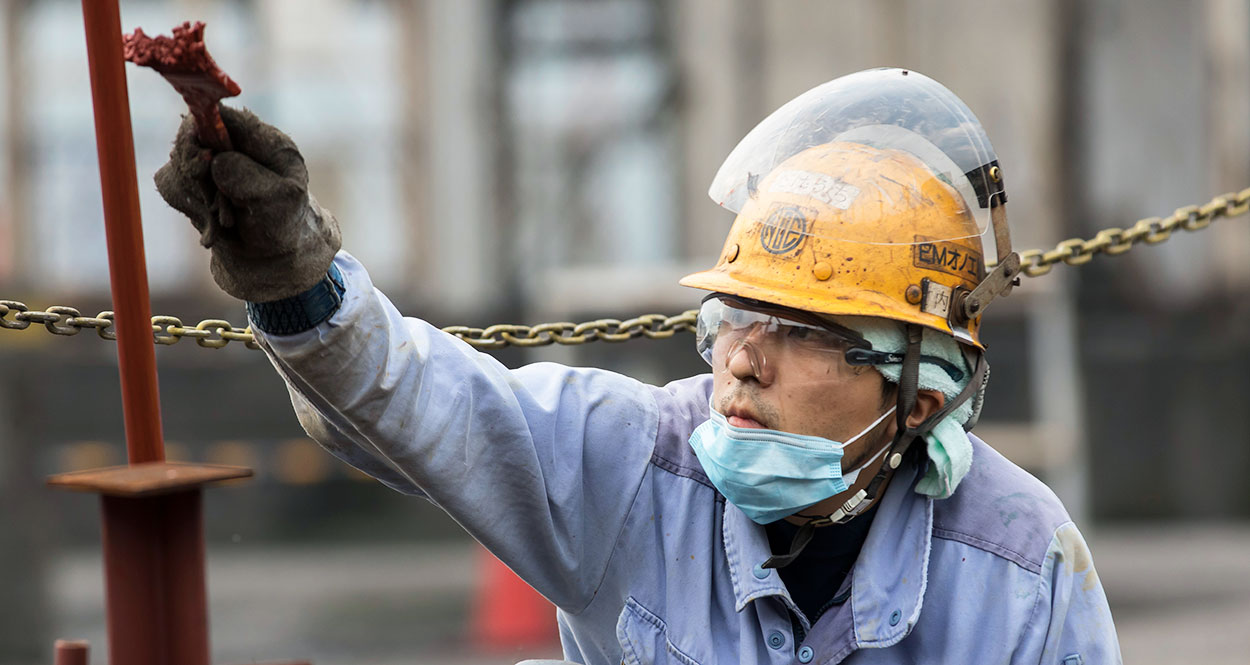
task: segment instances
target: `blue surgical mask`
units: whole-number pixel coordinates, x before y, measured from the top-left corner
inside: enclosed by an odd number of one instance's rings
[[[713,485],[730,501],[756,523],[767,524],[788,516],[823,500],[847,491],[861,471],[884,453],[885,447],[861,466],[843,473],[842,462],[844,448],[874,429],[896,409],[892,407],[861,432],[843,443],[820,437],[801,435],[766,429],[742,428],[730,425],[724,416],[712,409],[709,420],[698,427],[690,437],[690,443]]]

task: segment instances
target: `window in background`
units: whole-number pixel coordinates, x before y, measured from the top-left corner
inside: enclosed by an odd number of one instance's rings
[[[504,5],[502,68],[508,160],[502,180],[512,196],[509,217],[517,252],[511,252],[524,296],[538,309],[551,311],[552,284],[595,281],[560,291],[564,307],[571,310],[602,306],[616,290],[633,288],[626,275],[639,276],[658,264],[671,263],[681,255],[680,232],[676,219],[679,171],[674,102],[674,73],[663,31],[661,7],[652,0],[609,0],[590,2],[563,0],[524,0]]]
[[[217,63],[240,82],[244,93],[227,104],[249,107],[296,139],[307,161],[315,194],[342,222],[346,244],[367,263],[381,285],[398,284],[403,264],[404,231],[397,163],[400,116],[396,81],[398,65],[393,3],[352,0],[320,0],[314,3],[273,0],[262,3],[215,3],[122,2],[122,25],[127,31],[141,25],[149,34],[167,34],[172,27],[192,16],[209,24],[206,39]],[[38,275],[25,275],[44,292],[107,295],[107,265],[89,80],[80,4],[71,0],[50,0],[26,4],[19,15],[21,40],[16,50],[26,79],[22,97],[14,104],[25,150],[15,160],[23,166],[17,180],[25,193],[25,209],[13,211],[24,255],[39,256]],[[150,178],[165,160],[185,106],[169,85],[153,72],[128,65],[128,82],[149,277],[154,294],[180,291],[207,281],[207,255],[198,248],[195,231],[158,196]]]

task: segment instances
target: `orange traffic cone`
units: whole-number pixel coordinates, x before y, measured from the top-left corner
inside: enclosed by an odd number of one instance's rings
[[[479,568],[481,572],[473,614],[470,638],[481,648],[490,651],[510,651],[521,648],[550,647],[558,643],[558,631],[554,606],[508,568],[498,559],[483,548],[479,548]]]

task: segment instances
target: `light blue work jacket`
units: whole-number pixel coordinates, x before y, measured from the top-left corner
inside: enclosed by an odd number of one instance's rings
[[[478,540],[556,605],[566,659],[595,664],[640,663],[900,663],[1097,665],[1121,662],[1117,640],[1105,596],[1083,537],[1047,487],[975,438],[973,467],[952,498],[936,501],[912,491],[920,469],[902,467],[883,498],[858,560],[835,598],[844,598],[811,627],[775,572],[759,567],[770,555],[765,531],[715,491],[687,443],[692,430],[707,418],[711,380],[705,374],[657,388],[611,372],[543,363],[512,370],[418,319],[402,317],[350,255],[335,258],[347,285],[343,304],[330,320],[302,334],[257,337],[287,384],[301,423],[328,451],[399,491],[425,497],[447,511]],[[790,614],[802,623],[806,637],[796,645]]]

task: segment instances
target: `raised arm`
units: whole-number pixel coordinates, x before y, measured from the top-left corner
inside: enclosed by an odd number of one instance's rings
[[[237,151],[207,155],[184,123],[170,160],[156,177],[161,194],[202,229],[210,215],[222,222],[213,246],[213,277],[226,292],[249,301],[249,314],[261,344],[287,384],[297,415],[308,433],[332,453],[401,492],[423,495],[450,513],[465,528],[553,602],[573,612],[586,605],[600,582],[652,454],[659,417],[649,387],[614,373],[541,363],[514,371],[418,319],[402,317],[352,256],[339,251],[337,224],[308,195],[302,157],[289,138],[249,114],[227,111],[223,116]]]

